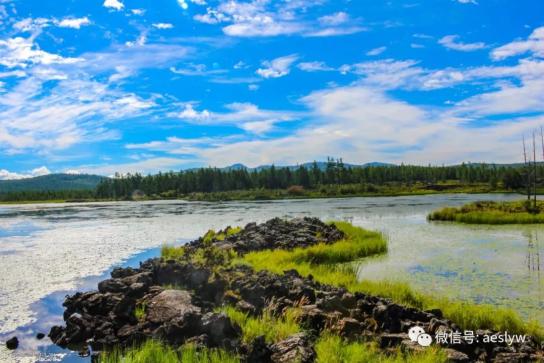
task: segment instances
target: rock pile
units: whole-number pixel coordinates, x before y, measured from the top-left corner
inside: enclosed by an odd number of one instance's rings
[[[306,279],[293,270],[277,275],[264,271],[256,272],[246,266],[224,267],[218,272],[215,267],[196,264],[189,261],[152,259],[145,262],[137,269],[114,269],[112,278],[99,283],[97,291],[76,294],[66,298],[64,318],[66,325],[53,327],[49,335],[56,344],[74,349],[89,345],[96,350],[119,346],[130,346],[150,338],[158,339],[174,346],[192,342],[200,346],[218,347],[237,352],[248,362],[313,362],[316,356],[312,345],[323,330],[328,329],[347,339],[368,339],[377,341],[384,351],[399,348],[410,351],[425,349],[409,339],[408,330],[416,324],[432,335],[440,331],[458,330],[457,326],[443,317],[440,310],[423,311],[398,305],[386,299],[359,293],[353,294],[342,288],[317,283],[311,276]],[[212,243],[223,248],[228,244],[240,253],[267,248],[291,248],[300,245],[308,246],[320,240],[330,242],[343,238],[343,234],[333,226],[329,226],[312,219],[285,221],[275,219],[261,225],[250,224],[238,234]],[[300,308],[300,323],[304,331],[274,344],[268,344],[262,336],[247,344],[242,342],[240,328],[225,315],[214,312],[219,306],[232,305],[249,314],[260,315],[266,308],[279,316],[288,307]],[[479,343],[469,344],[463,339],[461,344],[443,345],[444,349],[451,361],[460,362],[478,361],[487,362],[523,362],[543,358],[543,347],[530,337],[525,343]],[[200,239],[191,243],[189,248],[195,250],[204,242]],[[487,331],[475,331],[476,337],[494,333]],[[274,233],[281,237],[274,240]]]

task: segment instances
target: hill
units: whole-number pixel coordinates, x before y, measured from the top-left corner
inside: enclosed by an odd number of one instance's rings
[[[48,191],[71,190],[94,190],[99,182],[106,177],[96,175],[76,174],[50,174],[50,175],[14,180],[0,180],[0,193],[28,191]]]

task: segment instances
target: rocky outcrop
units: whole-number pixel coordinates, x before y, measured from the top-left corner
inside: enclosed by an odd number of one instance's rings
[[[417,325],[433,336],[439,331],[456,331],[458,327],[443,317],[441,310],[424,311],[395,304],[386,299],[359,293],[352,294],[343,288],[320,284],[293,271],[278,275],[265,271],[257,272],[246,266],[224,267],[218,272],[217,266],[198,265],[190,261],[168,261],[153,259],[145,262],[137,269],[116,269],[112,271],[112,278],[99,283],[97,291],[76,294],[65,299],[64,327],[52,327],[49,336],[57,345],[74,348],[89,345],[96,350],[117,346],[129,346],[150,338],[158,339],[175,346],[190,342],[201,346],[220,347],[237,352],[249,362],[312,362],[316,359],[313,347],[316,338],[325,328],[350,340],[370,339],[377,342],[384,351],[400,348],[406,351],[419,351],[425,348],[411,340],[408,334],[409,329]],[[300,243],[310,245],[322,240],[328,243],[344,237],[336,228],[312,219],[290,221],[273,220],[261,225],[250,225],[236,235],[211,243],[223,247],[229,244],[240,253],[272,246],[290,248]],[[265,308],[279,316],[286,308],[295,307],[300,308],[300,323],[304,331],[274,344],[267,344],[262,336],[249,344],[241,343],[241,329],[226,316],[215,312],[223,305],[232,305],[251,315],[260,315]],[[482,339],[470,345],[462,337],[460,344],[442,344],[450,360],[455,362],[476,361],[488,362],[531,361],[543,356],[542,347],[531,337],[524,343],[484,343]],[[273,231],[280,233],[282,242],[273,242]],[[190,244],[193,251],[205,242],[198,240]],[[476,337],[495,333],[488,331],[475,331]]]
[[[261,224],[251,223],[247,225],[238,233],[228,236],[227,235],[228,228],[217,233],[218,236],[227,236],[220,240],[216,237],[212,239],[212,243],[219,248],[224,249],[231,249],[240,254],[267,249],[292,249],[298,247],[306,247],[319,243],[317,242],[332,243],[344,238],[343,232],[338,229],[333,225],[329,225],[316,218],[310,218],[306,217],[289,220],[275,218]],[[201,248],[205,243],[203,238],[201,238],[186,245],[190,249],[194,249]]]

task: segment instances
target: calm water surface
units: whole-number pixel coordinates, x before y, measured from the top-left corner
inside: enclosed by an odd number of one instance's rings
[[[426,215],[436,208],[459,205],[473,200],[503,200],[520,199],[519,195],[439,195],[425,196],[284,201],[207,203],[178,201],[0,206],[0,341],[15,334],[21,339],[21,347],[13,354],[0,343],[0,361],[81,361],[77,356],[52,346],[47,338],[39,342],[33,336],[39,331],[47,333],[52,325],[61,322],[63,296],[77,289],[91,289],[113,266],[132,264],[158,254],[163,243],[178,244],[197,237],[209,229],[223,228],[228,225],[242,225],[254,221],[262,222],[272,217],[316,216],[326,220],[343,219],[363,227],[382,231],[389,238],[389,253],[385,256],[362,261],[359,272],[361,278],[407,280],[415,287],[428,293],[437,293],[459,299],[514,308],[527,318],[537,319],[544,323],[544,284],[541,274],[544,264],[544,226],[475,226],[426,222]]]

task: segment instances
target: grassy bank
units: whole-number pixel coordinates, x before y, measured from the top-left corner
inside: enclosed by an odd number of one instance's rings
[[[450,221],[471,224],[533,224],[544,223],[544,202],[540,201],[537,202],[537,206],[535,209],[532,203],[528,204],[527,201],[501,202],[495,202],[488,201],[484,202],[475,202],[456,208],[444,208],[429,214],[428,219],[434,221]]]
[[[392,299],[394,302],[424,310],[438,308],[443,311],[444,316],[456,323],[463,329],[471,330],[482,329],[491,329],[505,331],[510,333],[529,334],[544,340],[544,329],[537,323],[527,323],[522,320],[517,313],[509,309],[502,309],[491,306],[452,301],[448,299],[424,294],[413,290],[408,284],[394,281],[371,281],[358,279],[356,267],[348,262],[386,251],[387,247],[385,239],[378,233],[366,231],[343,222],[336,222],[337,227],[346,233],[347,238],[332,245],[326,245],[322,244],[304,249],[297,249],[290,251],[270,251],[252,252],[242,257],[239,262],[248,264],[257,270],[267,270],[280,274],[287,270],[294,269],[304,276],[312,275],[314,279],[322,283],[344,287],[352,292],[361,292]]]
[[[345,222],[333,222],[346,234],[346,238],[332,244],[320,243],[309,247],[290,250],[269,250],[249,253],[236,258],[231,251],[218,251],[211,246],[204,248],[203,255],[197,251],[189,257],[183,247],[163,247],[162,257],[168,259],[190,259],[192,263],[215,262],[219,274],[223,266],[233,264],[247,264],[258,270],[266,270],[279,274],[284,271],[294,269],[304,276],[312,275],[316,281],[326,284],[344,287],[352,292],[360,292],[392,299],[394,302],[424,310],[437,308],[441,309],[445,317],[458,324],[460,328],[469,330],[488,329],[507,331],[511,334],[528,334],[544,340],[544,330],[536,323],[525,323],[514,311],[496,308],[492,306],[455,302],[447,299],[416,292],[406,284],[392,281],[358,281],[354,260],[387,252],[387,241],[380,233],[367,231]],[[325,363],[380,362],[385,363],[408,362],[447,362],[444,350],[434,347],[415,354],[403,351],[399,348],[384,352],[372,341],[348,341],[328,330],[324,330],[314,343],[316,362]],[[211,349],[196,350],[194,346],[188,345],[175,349],[154,341],[149,341],[142,346],[124,351],[114,351],[103,357],[101,363],[177,362],[196,363],[241,362],[239,357],[223,350]],[[248,344],[258,337],[263,336],[268,344],[273,344],[304,330],[299,321],[299,307],[291,307],[276,316],[271,309],[258,316],[252,316],[231,306],[224,306],[215,310],[226,315],[240,326],[242,333],[241,339]],[[218,233],[209,230],[204,239],[221,239],[240,230],[232,229]]]

